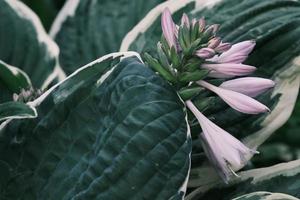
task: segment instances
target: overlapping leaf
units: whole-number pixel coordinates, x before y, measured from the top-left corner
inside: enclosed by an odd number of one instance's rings
[[[108,56],[106,58],[96,61],[80,69],[63,82],[55,86],[39,98],[29,104],[37,107],[39,114],[38,118],[8,125],[2,135],[0,159],[12,172],[9,179],[5,178],[5,187],[0,190],[5,198],[12,199],[20,199],[19,193],[23,195],[21,199],[146,199],[180,199],[184,193],[190,162],[191,143],[183,109],[183,105],[177,95],[167,83],[145,66],[135,57],[127,58],[120,62],[108,76],[107,72],[114,64],[119,62],[120,57]],[[12,136],[12,130],[18,130]]]
[[[5,102],[7,103],[0,104],[0,123],[2,120],[11,119],[16,119],[29,118],[33,118],[37,117],[37,113],[35,109],[35,108],[20,102]]]

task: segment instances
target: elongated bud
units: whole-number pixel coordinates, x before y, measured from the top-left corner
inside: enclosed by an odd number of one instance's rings
[[[239,64],[223,63],[225,64],[204,64],[200,67],[207,69],[212,71],[211,72],[209,75],[210,77],[221,78],[228,78],[238,76],[242,76],[247,75],[255,71],[257,69],[254,67],[249,65]]]
[[[197,71],[189,72],[185,72],[180,75],[179,80],[183,82],[187,82],[196,81],[200,80],[204,78],[208,75],[209,71],[205,70],[195,70]]]
[[[215,25],[210,25],[205,31],[204,33],[207,35],[215,35],[219,28],[219,25],[217,24],[213,24]]]
[[[243,78],[240,78],[227,81],[223,82],[219,87],[225,89],[230,90],[244,94],[251,97],[254,97],[258,95],[275,86],[275,84],[272,80],[263,78],[251,77],[247,77]]]
[[[170,10],[167,7],[163,12],[161,20],[161,22],[163,34],[170,48],[173,46],[174,47],[177,49],[176,42],[176,26],[174,22],[173,21]]]
[[[201,58],[206,59],[211,58],[215,55],[215,51],[213,49],[209,48],[201,48],[201,49],[196,51],[195,54],[196,55]]]
[[[238,111],[243,113],[250,114],[257,114],[266,112],[271,111],[267,107],[256,100],[243,94],[233,91],[217,87],[205,81],[198,81],[197,83],[203,87],[215,93],[226,102],[229,106]]]
[[[204,18],[201,18],[199,21],[199,32],[203,32],[205,29],[206,23]]]
[[[215,49],[215,51],[219,53],[222,53],[229,50],[230,49],[232,45],[229,43],[222,43],[220,44]]]
[[[182,16],[181,21],[181,26],[185,26],[184,25],[189,28],[190,26],[190,24],[188,16],[184,13]]]
[[[176,82],[175,81],[175,79],[171,73],[169,72],[162,66],[161,65],[158,61],[149,54],[147,53],[145,53],[144,56],[145,59],[149,65],[149,67],[150,67],[160,74],[164,79],[172,83]]]
[[[255,41],[251,40],[247,40],[249,41],[245,41],[232,45],[232,47],[227,51],[226,51],[219,56],[215,61],[221,63],[240,63],[244,62],[252,51],[255,46]]]
[[[218,37],[214,37],[216,38],[212,38],[208,43],[208,48],[214,49],[219,46],[220,42],[221,44],[221,39]]]

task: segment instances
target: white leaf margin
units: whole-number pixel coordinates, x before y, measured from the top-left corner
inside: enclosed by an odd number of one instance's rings
[[[49,34],[51,38],[55,38],[57,34],[68,17],[70,17],[74,16],[77,8],[80,2],[80,0],[67,0],[62,8],[59,12],[57,16],[52,24],[50,29]]]
[[[15,76],[16,76],[20,75],[24,77],[27,83],[27,85],[31,86],[32,84],[30,79],[26,73],[20,69],[11,65],[10,65],[6,63],[1,60],[0,61],[0,65],[5,66],[10,73]]]
[[[170,0],[156,6],[156,7],[149,11],[147,15],[129,32],[127,34],[123,39],[121,44],[120,51],[128,51],[129,48],[131,44],[135,41],[139,34],[141,34],[147,31],[147,30],[155,21],[161,14],[165,8],[169,8],[172,14],[173,13],[189,4],[194,2],[195,4],[195,12],[200,9],[206,8],[210,8],[219,2],[223,1],[221,0]]]
[[[238,177],[231,182],[230,181],[229,185],[238,184],[243,181],[251,180],[252,181],[248,184],[254,184],[273,178],[277,176],[289,177],[294,176],[298,174],[300,174],[300,159],[298,160],[292,161],[275,165],[270,167],[260,168],[245,171],[238,173],[239,177]],[[203,184],[188,195],[185,200],[192,200],[197,196],[203,194],[213,188],[220,188],[224,187],[224,183],[219,179],[215,179],[209,184]]]
[[[63,80],[62,80],[50,88],[41,95],[41,96],[34,100],[26,103],[28,106],[35,110],[45,99],[53,90],[66,81],[77,74],[81,71],[89,67],[92,67],[94,64],[102,62],[104,60],[105,60],[110,57],[114,57],[112,58],[123,56],[122,58],[124,58],[134,56],[138,57],[141,61],[141,58],[139,54],[135,52],[119,52],[115,53],[112,53],[104,56],[82,67],[78,69],[66,78]],[[14,119],[24,119],[17,116],[14,117],[6,120],[1,124],[0,125],[0,133],[4,130],[7,125]],[[105,73],[99,80],[100,81],[104,81],[109,75],[112,71],[114,69],[111,69],[111,70]]]
[[[255,199],[259,197],[260,199],[261,200],[300,200],[297,198],[286,194],[280,193],[274,193],[262,191],[258,191],[260,192],[255,192],[243,195],[239,197],[232,199],[233,200],[238,200]]]
[[[272,96],[279,94],[281,94],[279,101],[271,112],[264,120],[261,125],[262,129],[250,135],[243,139],[243,141],[249,148],[256,149],[264,142],[279,128],[284,125],[284,123],[288,120],[291,115],[293,110],[296,103],[300,85],[300,56],[298,56],[280,70],[274,74],[273,79],[276,84],[272,94]]]

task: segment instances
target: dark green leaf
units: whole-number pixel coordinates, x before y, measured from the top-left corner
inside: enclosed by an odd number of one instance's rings
[[[183,104],[170,85],[134,57],[125,59],[115,67],[108,77],[105,72],[120,58],[110,56],[100,61],[94,62],[72,75],[62,83],[56,86],[31,104],[38,106],[39,117],[19,124],[9,124],[3,136],[8,142],[1,145],[0,159],[8,163],[16,174],[6,186],[4,195],[8,199],[105,199],[181,199],[184,192],[184,183],[187,179],[190,162],[191,143],[188,132]],[[12,143],[17,138],[24,138],[18,143]],[[17,130],[16,134],[11,134],[13,130]]]
[[[31,82],[29,78],[26,73],[19,69],[15,67],[9,65],[5,63],[0,60],[0,79],[10,91],[15,93],[19,93],[21,88],[27,89],[31,87]]]

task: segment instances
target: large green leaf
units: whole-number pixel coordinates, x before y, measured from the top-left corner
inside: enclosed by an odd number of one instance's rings
[[[36,107],[40,116],[36,119],[6,125],[3,135],[0,158],[13,172],[4,189],[2,195],[9,199],[126,199],[181,199],[185,191],[190,162],[191,143],[183,104],[172,87],[134,57],[124,59],[111,71],[111,66],[119,62],[121,56],[107,56],[88,65],[77,71],[64,81],[56,85],[37,99],[29,104]],[[23,138],[15,143],[16,138]]]
[[[0,59],[9,64],[21,69],[29,75],[34,86],[35,87],[44,87],[56,77],[56,74],[52,74],[56,67],[58,68],[58,53],[59,51],[57,46],[48,36],[42,26],[37,16],[21,2],[16,0],[1,0],[0,5]]]
[[[60,48],[60,62],[64,70],[69,74],[79,67],[95,59],[108,53],[118,51],[122,39],[127,32],[152,8],[159,3],[163,2],[165,0],[153,0],[149,1],[131,0],[101,0],[68,0],[56,19],[50,31],[50,35],[54,37]]]
[[[223,184],[219,181],[212,181],[211,183],[204,186],[198,188],[191,193],[187,196],[186,200],[205,200],[209,199],[220,200],[230,199],[253,192],[260,191],[265,191],[288,194],[298,198],[300,198],[300,160],[299,160],[289,162],[276,165],[271,167],[255,169],[239,173],[240,178],[236,178],[235,181],[228,185]]]
[[[292,197],[292,196],[280,193],[261,192],[260,192],[256,192],[248,194],[238,197],[232,200],[276,200],[299,200],[298,198]]]

